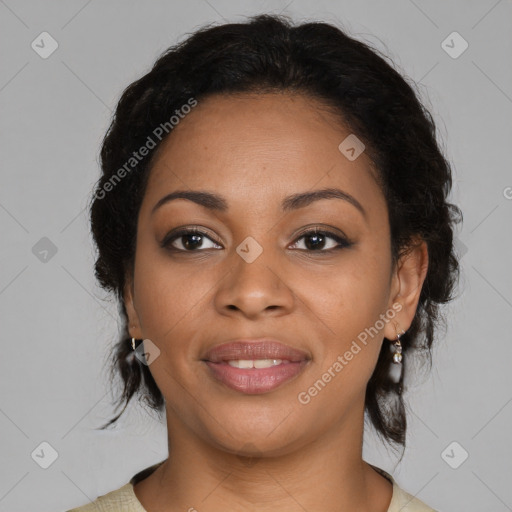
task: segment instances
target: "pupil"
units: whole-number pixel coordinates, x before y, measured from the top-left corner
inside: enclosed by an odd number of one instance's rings
[[[306,239],[306,245],[308,249],[314,249],[319,247],[319,246],[323,247],[325,240],[324,241],[324,236],[321,234],[312,234],[314,235],[309,235]],[[309,243],[307,242],[312,240],[314,240],[317,242]]]

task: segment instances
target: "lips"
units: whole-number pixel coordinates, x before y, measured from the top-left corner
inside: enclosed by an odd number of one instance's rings
[[[297,362],[310,359],[308,354],[301,350],[290,347],[275,340],[266,339],[257,341],[251,340],[240,340],[219,345],[209,350],[203,359],[215,363],[219,363],[225,361],[236,360],[277,359],[286,360],[292,362]]]
[[[209,375],[217,381],[236,391],[247,394],[259,394],[271,391],[297,376],[309,362],[310,358],[306,352],[291,347],[275,340],[266,339],[258,340],[239,340],[219,345],[208,350],[203,359],[209,370]]]

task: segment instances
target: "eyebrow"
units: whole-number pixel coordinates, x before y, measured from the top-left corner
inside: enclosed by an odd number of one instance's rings
[[[324,199],[341,199],[351,204],[359,210],[366,220],[367,215],[365,210],[361,204],[352,195],[337,188],[328,188],[290,195],[282,201],[281,207],[283,212],[287,212],[306,207],[316,201]],[[225,198],[219,195],[210,192],[202,191],[195,191],[179,190],[168,194],[160,199],[152,209],[151,214],[165,204],[177,199],[186,199],[213,211],[224,212],[228,211],[228,204]]]

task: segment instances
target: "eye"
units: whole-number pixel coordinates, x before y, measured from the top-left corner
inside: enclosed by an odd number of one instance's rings
[[[348,239],[335,233],[317,228],[314,228],[302,233],[293,245],[292,248],[302,250],[314,252],[328,252],[334,250],[350,247],[352,244]]]
[[[207,233],[197,228],[185,228],[168,234],[161,243],[161,246],[174,251],[189,252],[194,252],[200,249],[217,249],[222,248],[219,244],[212,240]],[[209,241],[211,245],[205,245],[205,240]]]
[[[223,249],[219,243],[212,239],[208,233],[198,228],[184,228],[168,234],[161,243],[161,246],[175,252],[196,252],[207,249]],[[303,232],[291,247],[293,249],[314,252],[328,252],[339,249],[350,247],[353,244],[346,238],[330,231],[315,228]]]

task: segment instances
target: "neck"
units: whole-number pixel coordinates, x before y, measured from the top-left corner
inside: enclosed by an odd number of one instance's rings
[[[167,419],[170,456],[152,475],[135,486],[136,495],[148,512],[155,510],[169,511],[180,510],[219,512],[228,509],[234,511],[282,511],[321,510],[328,511],[357,510],[363,512],[386,512],[391,498],[391,484],[362,460],[362,443],[364,414],[361,407],[351,419],[345,417],[341,423],[310,442],[282,448],[280,453],[274,456],[256,457],[246,457],[228,452],[225,448],[217,447],[195,434],[174,415],[172,411],[167,411]]]

